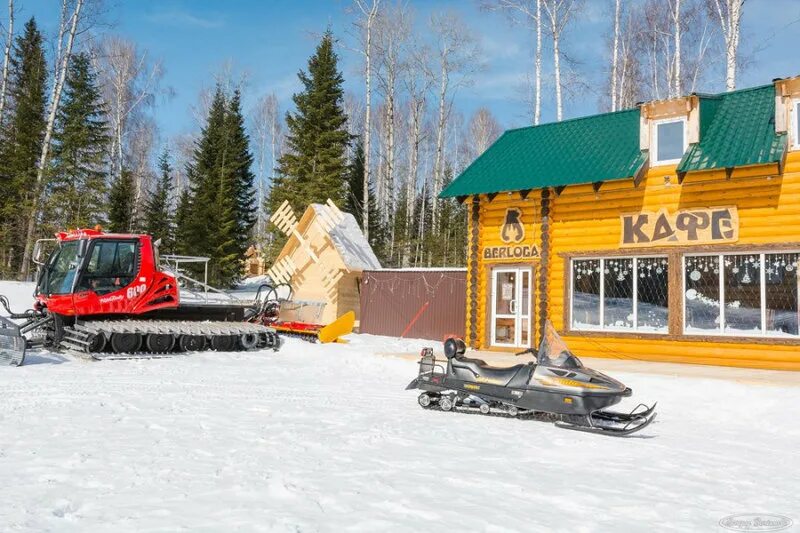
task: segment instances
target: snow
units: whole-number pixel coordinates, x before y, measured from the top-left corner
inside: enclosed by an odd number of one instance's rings
[[[618,439],[561,430],[548,423],[422,410],[416,403],[417,392],[403,390],[418,370],[415,360],[384,355],[391,353],[416,354],[427,342],[353,334],[351,344],[313,345],[291,338],[280,352],[206,353],[161,360],[87,362],[39,352],[24,367],[0,367],[0,477],[5,491],[0,506],[2,531],[408,531],[432,530],[505,531],[713,531],[724,516],[752,512],[773,513],[799,520],[797,504],[800,428],[790,409],[800,401],[798,380],[756,381],[715,379],[675,373],[608,372],[636,391],[619,409],[659,400],[658,419],[636,438]],[[18,310],[30,302],[31,285],[0,282],[0,289]],[[601,372],[603,360],[591,362]]]
[[[380,263],[353,215],[348,213],[342,213],[344,218],[332,228],[329,234],[347,269],[351,271],[361,271],[371,269],[381,269]],[[328,208],[320,204],[310,204],[317,213]]]

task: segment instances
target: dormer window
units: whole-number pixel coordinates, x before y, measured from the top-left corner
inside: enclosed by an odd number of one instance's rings
[[[677,164],[681,159],[687,148],[687,122],[686,118],[671,118],[652,122],[652,146],[654,150],[653,157],[653,164],[658,165]]]
[[[796,149],[800,149],[800,99],[795,99],[792,103],[792,127],[793,147]]]

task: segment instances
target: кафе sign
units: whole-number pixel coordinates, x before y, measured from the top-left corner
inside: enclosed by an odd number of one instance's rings
[[[507,245],[501,246],[488,246],[483,249],[483,259],[489,261],[534,259],[539,257],[539,253],[537,247],[533,244],[521,244],[525,237],[525,230],[522,218],[522,209],[513,207],[507,209],[504,218],[500,233],[501,241]]]
[[[732,243],[738,241],[739,218],[737,208],[731,207],[697,208],[680,210],[670,214],[665,208],[657,212],[644,212],[621,215],[621,231],[620,248],[652,246],[668,246],[698,244]]]

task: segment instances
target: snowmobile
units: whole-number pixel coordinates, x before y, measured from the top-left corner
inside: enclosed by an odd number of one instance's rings
[[[620,382],[597,371],[584,367],[580,360],[572,354],[548,320],[538,351],[531,348],[516,355],[535,354],[535,361],[508,367],[488,366],[484,360],[465,357],[466,346],[462,339],[448,338],[443,345],[447,363],[438,363],[431,348],[422,349],[419,374],[405,390],[422,389],[417,402],[424,408],[437,407],[443,411],[457,410],[509,416],[544,415],[555,422],[556,426],[567,429],[618,436],[630,435],[647,427],[655,419],[655,403],[651,407],[641,404],[629,413],[606,411],[609,407],[632,395],[632,390]]]
[[[275,329],[256,323],[258,304],[231,300],[187,299],[182,302],[180,284],[190,282],[203,285],[206,291],[212,288],[187,276],[159,267],[158,244],[149,235],[105,233],[99,228],[56,233],[55,248],[46,261],[40,261],[43,240],[38,242],[33,256],[39,267],[32,309],[19,313],[12,312],[7,298],[0,294],[0,306],[8,313],[8,318],[0,317],[0,363],[22,365],[27,349],[33,347],[60,349],[93,359],[166,356],[178,352],[192,352],[205,350],[230,351],[266,348],[280,349],[281,341]]]

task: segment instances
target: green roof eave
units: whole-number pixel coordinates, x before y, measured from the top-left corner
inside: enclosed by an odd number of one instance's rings
[[[639,109],[631,109],[507,131],[440,193],[439,198],[458,197],[608,181],[636,177],[646,162],[649,155],[639,149]]]

